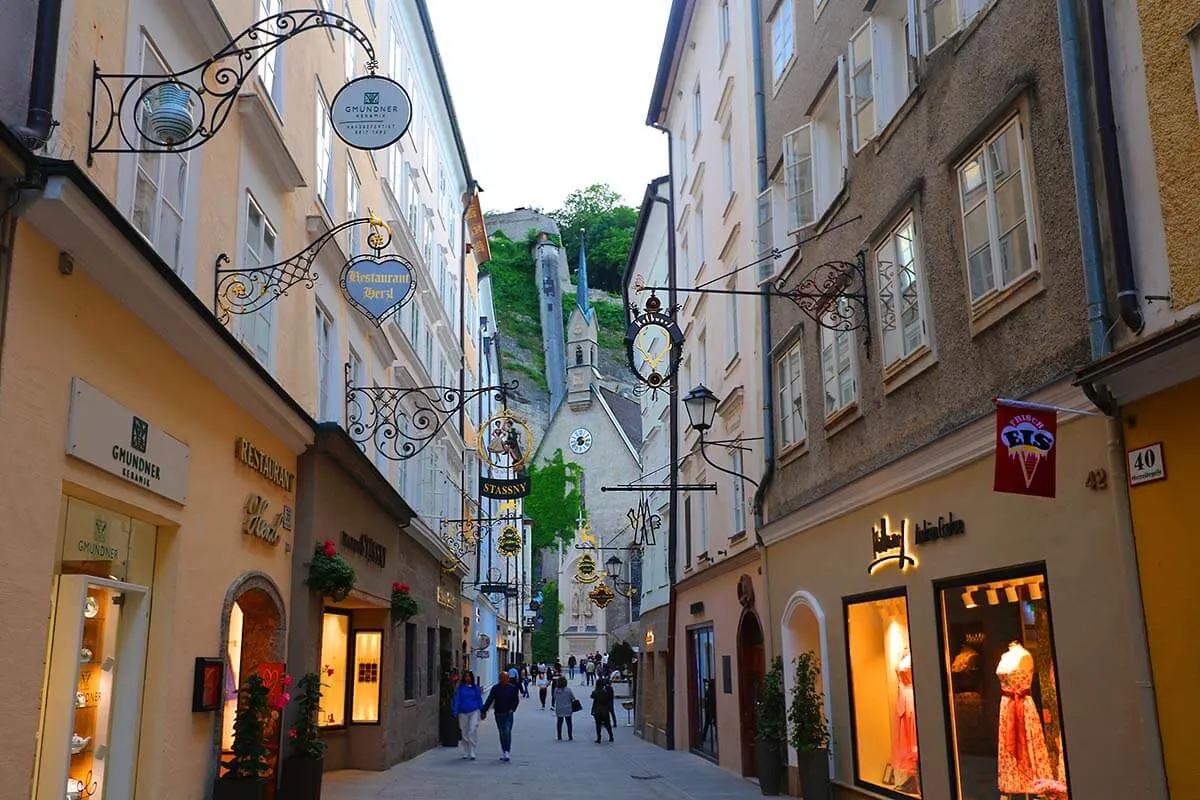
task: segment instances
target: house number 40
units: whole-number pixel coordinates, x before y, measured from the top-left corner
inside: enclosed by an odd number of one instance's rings
[[[1103,468],[1089,471],[1085,482],[1085,486],[1090,489],[1097,491],[1108,489],[1107,472]]]

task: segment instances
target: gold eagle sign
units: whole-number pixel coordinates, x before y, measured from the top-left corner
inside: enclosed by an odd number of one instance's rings
[[[577,582],[587,584],[595,583],[600,577],[594,556],[590,553],[585,553],[577,559],[576,576]]]
[[[587,594],[592,603],[601,609],[606,608],[615,598],[615,593],[605,583],[601,583]]]

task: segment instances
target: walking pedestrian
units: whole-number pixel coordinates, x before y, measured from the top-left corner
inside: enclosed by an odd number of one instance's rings
[[[567,683],[567,678],[559,677],[556,682],[556,690],[553,704],[556,715],[557,738],[561,741],[563,725],[565,720],[569,741],[573,741],[573,714],[575,710],[574,706],[578,701]]]
[[[475,760],[478,740],[478,729],[483,701],[481,690],[475,681],[474,674],[469,670],[464,673],[462,680],[455,690],[452,700],[452,713],[458,720],[462,736],[463,759]]]
[[[593,659],[589,658],[586,663],[586,685],[591,686],[594,684],[595,676],[595,671],[596,665]]]
[[[489,709],[495,706],[495,714],[501,749],[501,761],[506,762],[510,761],[513,722],[515,712],[519,704],[520,697],[517,687],[511,683],[507,673],[501,673],[499,684],[492,687],[480,713],[480,720],[485,720]]]
[[[530,681],[530,674],[528,668],[522,665],[520,672],[520,685],[522,697],[528,699],[530,696],[528,689]]]
[[[578,662],[575,656],[571,655],[568,660],[567,664],[569,677],[570,680],[574,680],[576,667]]]
[[[535,684],[539,694],[540,706],[540,710],[544,710],[546,706],[548,683],[547,675],[543,672],[539,672],[536,679]]]
[[[602,729],[607,730],[609,742],[614,742],[612,722],[614,699],[612,687],[606,680],[600,679],[591,695],[592,701],[592,715],[595,721],[596,731],[595,743],[600,743]]]

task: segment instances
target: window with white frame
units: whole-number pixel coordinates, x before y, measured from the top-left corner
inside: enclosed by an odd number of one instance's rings
[[[708,496],[708,492],[699,492],[699,510],[698,521],[697,554],[708,554],[709,544],[709,529]],[[698,483],[702,485],[707,482],[706,476],[702,474],[698,479]]]
[[[813,222],[815,205],[813,180],[812,125],[807,124],[786,134],[783,142],[787,211],[787,229],[789,233]]]
[[[413,172],[414,168],[405,168],[405,191],[407,207],[407,219],[410,230],[414,238],[419,237],[419,195]]]
[[[726,118],[722,130],[721,150],[722,154],[723,181],[725,200],[727,205],[735,191],[734,155],[732,144],[732,116]]]
[[[358,219],[361,215],[360,201],[361,187],[359,178],[351,157],[347,153],[347,181],[346,220]],[[349,242],[349,252],[351,256],[359,255],[361,248],[361,226],[353,226],[348,230]]]
[[[922,17],[924,22],[922,29],[926,52],[930,52],[968,23],[985,7],[990,0],[920,0]]]
[[[244,238],[243,264],[249,269],[260,268],[274,263],[276,251],[276,233],[273,227],[251,195],[247,191],[246,220]],[[237,337],[264,367],[270,369],[275,318],[274,314],[275,304],[268,304],[259,310],[238,316]]]
[[[388,75],[394,80],[398,82],[401,80],[401,75],[403,68],[403,53],[401,45],[401,38],[398,30],[393,23],[389,28],[388,57]]]
[[[759,194],[757,198],[756,245],[756,254],[759,260],[758,271],[758,282],[761,283],[769,279],[774,273],[774,259],[770,257],[774,246],[773,203],[773,190],[769,188]]]
[[[847,157],[846,104],[839,101],[846,96],[845,59],[839,56],[836,83],[832,83],[815,108],[811,122],[812,138],[812,163],[814,195],[814,221],[822,217],[844,185]]]
[[[854,338],[852,332],[833,330],[822,326],[821,331],[821,357],[822,379],[824,390],[825,413],[828,418],[857,401],[856,359],[853,349]],[[837,310],[845,319],[853,312],[848,308],[842,307]],[[839,307],[848,302],[844,299],[838,299]]]
[[[322,89],[318,85],[317,90],[316,116],[317,136],[316,148],[317,196],[328,212],[333,208],[333,135],[329,104]]]
[[[826,5],[829,0],[814,0],[814,18],[820,15],[820,14]]]
[[[423,215],[424,221],[422,236],[422,244],[423,254],[427,267],[431,269],[442,268],[442,265],[434,264],[433,260],[434,226],[432,209],[426,208]]]
[[[987,140],[957,168],[971,299],[975,302],[1012,284],[1036,267],[1036,242],[1030,228],[1032,209],[1027,148],[1023,123],[1016,116]]]
[[[284,48],[277,47],[260,60],[257,67],[257,73],[277,110],[281,112],[283,107],[282,80],[283,73],[282,66],[282,55]],[[257,5],[258,20],[263,21],[282,12],[281,0],[258,0]]]
[[[915,56],[911,49],[908,31],[908,0],[881,0],[875,5],[873,17],[851,37],[848,49],[851,137],[856,151],[887,125],[899,110],[915,86],[909,64]]]
[[[344,58],[345,76],[347,83],[355,78],[355,48],[357,41],[349,36],[343,37],[344,49]],[[349,1],[345,0],[343,8],[343,15],[347,20],[351,20],[351,13]]]
[[[677,172],[679,176],[679,183],[678,190],[681,197],[686,192],[689,173],[689,150],[687,146],[688,138],[688,132],[685,124],[680,132],[679,147],[679,155],[680,161]]]
[[[731,30],[730,4],[729,0],[721,0],[719,4],[719,17],[718,24],[719,50],[723,55],[730,42]]]
[[[746,531],[746,502],[744,481],[741,477],[730,476],[732,486],[731,511],[731,532],[734,537]],[[744,462],[742,450],[736,444],[731,455],[731,471],[738,476],[744,474]]]
[[[691,264],[689,243],[687,235],[685,233],[680,240],[679,247],[679,265],[682,269],[683,283],[684,287],[691,288],[693,283],[693,278],[691,270]]]
[[[705,331],[702,331],[697,338],[697,371],[696,375],[698,383],[708,384],[708,357],[707,336]]]
[[[389,151],[387,174],[387,181],[393,197],[398,207],[397,212],[403,215],[406,188],[404,184],[404,175],[406,168],[403,154],[399,144],[390,146]]]
[[[433,186],[436,157],[433,130],[431,124],[426,118],[423,129],[424,133],[423,139],[422,162],[426,179]]]
[[[420,305],[415,302],[409,305],[412,309],[410,319],[410,327],[408,333],[409,342],[415,354],[417,351],[419,340],[418,336],[421,330],[421,316]]]
[[[189,155],[185,152],[148,152],[138,154],[137,161],[131,221],[155,248],[163,259],[178,273],[181,268],[181,247],[189,172]],[[140,57],[141,73],[148,76],[159,76],[168,73],[167,66],[148,38],[142,35]],[[141,130],[150,130],[148,119],[150,104],[146,101],[139,108]],[[153,79],[146,79],[144,88],[150,88]]]
[[[424,340],[424,352],[423,363],[427,370],[432,373],[433,353],[433,339],[432,330],[427,327],[425,331]]]
[[[924,314],[923,287],[914,213],[910,212],[886,236],[875,252],[879,315],[883,336],[883,358],[885,368],[900,361],[929,344]]]
[[[695,229],[694,238],[695,250],[697,269],[697,275],[706,262],[704,216],[703,202],[698,200],[693,215],[694,225]]]
[[[737,280],[735,276],[726,285],[726,290],[731,293],[727,295],[728,309],[728,316],[726,320],[726,364],[731,363],[739,354],[739,295],[732,293],[737,291]],[[735,262],[732,271],[736,272],[737,266]]]
[[[776,360],[775,376],[778,396],[779,437],[780,450],[785,449],[806,439],[806,419],[804,397],[802,356],[801,344],[798,340],[781,356]]]
[[[783,0],[769,22],[771,31],[772,82],[778,82],[782,77],[795,52],[795,33],[794,0]]]
[[[357,387],[366,386],[363,368],[363,360],[354,347],[350,346],[348,350],[349,375],[350,385]]]
[[[874,88],[875,72],[873,68],[871,31],[873,24],[869,21],[854,34],[850,41],[849,56],[852,131],[855,149],[859,149],[876,133],[876,112],[874,98]]]
[[[698,145],[704,127],[703,122],[701,85],[697,80],[692,93],[692,126],[695,132],[695,138],[692,145],[693,149]]]
[[[334,322],[332,317],[319,303],[316,307],[317,378],[317,413],[319,421],[336,419],[332,389],[333,375]]]

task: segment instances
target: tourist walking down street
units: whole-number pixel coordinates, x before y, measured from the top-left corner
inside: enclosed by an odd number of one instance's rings
[[[593,658],[589,658],[586,662],[586,685],[590,686],[594,684],[596,671],[596,664]]]
[[[463,759],[475,760],[478,740],[478,729],[483,701],[482,693],[471,671],[465,671],[461,682],[455,690],[452,700],[452,713],[458,720],[462,737]]]
[[[538,691],[541,711],[545,709],[546,705],[548,685],[548,678],[545,672],[538,672],[535,684]]]
[[[520,669],[520,680],[519,684],[522,698],[530,698],[528,688],[530,681],[529,669],[523,665]]]
[[[481,720],[485,719],[489,709],[495,706],[495,715],[501,749],[501,761],[508,762],[510,759],[514,714],[519,705],[520,695],[518,688],[511,682],[507,673],[501,673],[499,684],[493,686],[489,692],[487,699],[482,708],[480,716]]]
[[[568,686],[567,679],[559,676],[556,681],[556,688],[553,705],[556,715],[557,739],[561,741],[564,719],[567,728],[568,740],[573,741],[573,715],[577,701],[572,689]]]
[[[595,720],[596,732],[595,743],[600,743],[602,729],[607,730],[609,742],[614,742],[612,720],[614,705],[614,694],[611,685],[605,679],[600,679],[596,684],[595,688],[591,695],[592,701],[591,713]]]
[[[567,664],[568,670],[568,675],[570,680],[574,680],[575,676],[575,672],[576,666],[578,662],[575,656],[571,655],[568,660]]]

